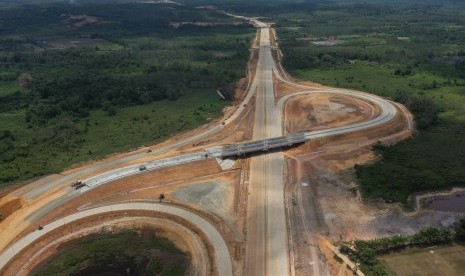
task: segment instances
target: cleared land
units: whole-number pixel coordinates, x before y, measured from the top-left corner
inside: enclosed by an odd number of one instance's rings
[[[465,268],[465,246],[461,245],[456,245],[452,246],[445,246],[420,249],[411,249],[398,253],[391,254],[379,257],[379,259],[386,267],[389,271],[393,272],[398,276],[412,276],[416,275],[420,276],[450,276],[463,275]]]
[[[311,95],[297,96],[290,99],[287,104],[285,110],[285,127],[288,133],[319,130],[337,127],[343,125],[348,125],[369,119],[375,115],[375,108],[370,108],[369,104],[354,98],[321,94]]]
[[[358,176],[364,198],[381,198],[389,202],[400,202],[409,207],[408,195],[418,191],[436,189],[458,184],[463,185],[465,177],[464,152],[465,115],[464,111],[465,61],[463,49],[465,26],[463,5],[443,4],[431,7],[415,1],[408,7],[404,4],[374,3],[354,4],[336,0],[340,4],[323,8],[313,5],[300,4],[297,8],[284,12],[286,6],[269,8],[266,13],[276,19],[281,46],[284,55],[283,64],[295,78],[317,82],[327,85],[358,89],[403,102],[402,95],[416,99],[404,101],[416,118],[417,132],[414,139],[402,142],[392,148],[380,148],[379,152],[383,157],[381,162],[359,167]],[[314,41],[342,41],[344,44],[328,43],[315,46]]]
[[[275,273],[281,275],[288,274],[287,251],[291,257],[291,272],[296,265],[297,275],[323,275],[328,271],[318,251],[317,234],[331,235],[336,238],[351,235],[344,232],[344,227],[354,228],[361,223],[361,216],[365,213],[359,206],[351,196],[344,204],[334,207],[318,201],[323,191],[319,186],[324,184],[328,195],[334,195],[339,189],[345,192],[350,189],[338,181],[336,173],[353,166],[356,161],[365,162],[373,157],[369,147],[381,138],[393,143],[409,136],[411,130],[406,130],[408,112],[399,114],[380,125],[371,124],[372,128],[363,130],[353,127],[354,132],[320,138],[288,151],[285,156],[293,154],[297,164],[294,190],[282,195],[282,179],[284,164],[284,154],[274,153],[267,155],[253,156],[250,163],[244,162],[243,173],[238,169],[226,175],[213,160],[205,161],[122,179],[96,189],[72,200],[60,208],[51,211],[39,206],[32,206],[22,211],[41,211],[45,216],[37,220],[24,216],[32,225],[21,234],[37,229],[38,224],[89,206],[132,200],[157,200],[161,193],[166,194],[164,206],[179,205],[188,209],[191,214],[197,214],[214,225],[226,241],[230,252],[234,252],[233,266],[238,275],[243,268],[255,275]],[[281,131],[280,109],[274,107],[275,97],[270,67],[276,72],[269,47],[262,47],[260,51],[262,55],[257,67],[257,88],[254,130],[253,138],[272,136]],[[331,127],[344,123],[344,115],[358,122],[372,116],[372,106],[333,98],[326,98],[314,111],[315,119],[323,121]],[[301,205],[293,209],[292,240],[287,244],[286,223],[282,202],[292,206]],[[218,210],[218,206],[230,205],[233,200],[235,205],[247,196],[247,187],[250,193],[247,215],[232,208]],[[311,116],[310,106],[315,103],[307,99],[300,112],[291,116]],[[252,121],[253,115],[244,115],[235,126],[240,128],[248,118]],[[14,209],[20,208],[21,202],[12,198],[9,208]],[[364,222],[374,222],[378,225],[376,214],[365,218]],[[345,221],[337,219],[347,217],[347,213],[355,210],[361,213],[353,212],[351,218]],[[303,88],[290,82],[284,83],[298,91]],[[268,33],[262,32],[261,44],[267,42]],[[224,223],[225,214],[230,215],[232,223]],[[372,234],[375,230],[368,227],[360,230]],[[206,145],[211,142],[191,144],[195,147]],[[242,228],[245,218],[249,218],[247,228]],[[209,138],[218,142],[222,139],[216,135]],[[332,171],[325,175],[324,167],[329,167]],[[333,214],[327,211],[337,207],[338,211]],[[322,159],[318,154],[322,151],[326,154]],[[250,183],[246,179],[250,167]],[[6,218],[11,222],[15,213]],[[297,127],[307,128],[307,122]],[[244,130],[243,137],[251,135]],[[245,240],[238,232],[246,234]],[[315,156],[307,155],[315,150]],[[51,200],[43,199],[42,203],[47,203]],[[252,110],[247,106],[244,113]],[[242,139],[238,136],[228,140]],[[395,107],[390,114],[396,114]],[[241,259],[245,256],[245,265]],[[276,76],[282,81],[283,76]],[[296,242],[301,248],[296,249]]]

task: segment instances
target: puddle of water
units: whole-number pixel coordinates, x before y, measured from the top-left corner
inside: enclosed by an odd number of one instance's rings
[[[444,196],[435,198],[426,206],[429,208],[440,211],[461,212],[465,212],[465,192],[460,192],[449,196]]]

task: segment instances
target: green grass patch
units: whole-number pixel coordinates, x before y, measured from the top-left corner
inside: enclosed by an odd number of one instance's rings
[[[83,136],[86,141],[83,147],[91,150],[93,156],[99,156],[116,151],[122,151],[142,145],[146,145],[165,140],[174,134],[197,127],[208,122],[208,121],[221,115],[221,111],[229,102],[220,100],[215,90],[200,90],[186,97],[182,97],[176,101],[164,100],[147,105],[143,105],[123,108],[117,108],[115,116],[109,116],[103,111],[96,111],[91,113],[88,120],[88,132]],[[111,148],[107,147],[110,143]]]
[[[4,163],[0,163],[0,176],[7,180],[26,179],[39,176],[45,173],[57,173],[65,167],[78,163],[98,158],[114,152],[120,152],[163,141],[175,134],[195,128],[221,115],[223,109],[229,102],[220,100],[215,90],[198,90],[175,101],[165,100],[143,105],[117,108],[115,115],[110,116],[103,110],[92,111],[86,120],[74,120],[70,118],[61,119],[52,125],[37,130],[29,127],[25,120],[25,110],[6,113],[0,113],[0,120],[4,129],[8,129],[15,138],[13,140],[5,138],[2,145]]]
[[[388,271],[395,275],[421,275],[430,276],[441,275],[450,276],[461,275],[465,270],[465,246],[461,245],[454,245],[452,246],[438,246],[427,248],[417,249],[419,248],[410,249],[397,253],[392,253],[378,257],[382,264],[386,267]]]
[[[20,92],[26,90],[22,88],[21,88],[16,81],[12,81],[8,82],[0,82],[0,96],[4,96],[18,91]]]

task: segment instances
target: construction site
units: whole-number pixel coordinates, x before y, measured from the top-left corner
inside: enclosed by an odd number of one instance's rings
[[[392,233],[410,233],[432,221],[454,221],[454,215],[438,212],[419,211],[406,215],[397,206],[362,202],[353,169],[356,164],[372,162],[378,158],[371,147],[376,144],[390,145],[409,138],[414,130],[413,116],[403,105],[363,92],[327,87],[316,83],[300,82],[289,76],[281,65],[281,54],[274,29],[268,24],[255,19],[236,16],[253,24],[258,29],[247,68],[248,76],[238,82],[234,104],[224,109],[224,115],[195,130],[175,136],[162,143],[125,153],[118,154],[34,181],[10,191],[0,199],[0,233],[0,275],[27,275],[59,251],[62,245],[90,234],[148,227],[170,240],[189,257],[188,275],[354,275],[363,275],[352,262],[338,251],[338,242],[377,237]],[[227,155],[223,153],[241,143],[263,140],[269,141],[246,152],[238,151]],[[293,136],[301,134],[299,142],[268,147],[273,138]],[[335,254],[342,259],[342,263],[334,260]]]

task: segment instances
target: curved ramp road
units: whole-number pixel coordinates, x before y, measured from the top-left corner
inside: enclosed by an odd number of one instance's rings
[[[362,122],[346,126],[309,132],[305,132],[305,135],[308,140],[325,137],[333,135],[343,134],[358,131],[377,126],[387,123],[395,118],[397,114],[397,109],[395,105],[388,101],[380,97],[365,93],[356,91],[341,89],[326,89],[324,90],[314,90],[299,92],[281,97],[277,104],[277,108],[282,111],[284,107],[284,105],[290,98],[301,95],[322,93],[340,95],[355,97],[375,104],[381,108],[380,114],[375,118]]]
[[[218,272],[219,275],[232,276],[232,268],[231,257],[226,243],[219,232],[208,221],[197,215],[180,208],[168,205],[156,203],[123,203],[104,206],[85,210],[62,218],[43,226],[43,230],[37,230],[28,234],[16,242],[12,245],[0,255],[0,270],[18,253],[32,243],[54,230],[72,222],[102,213],[107,213],[117,211],[131,211],[135,210],[152,211],[160,212],[180,217],[190,222],[203,232],[213,247],[216,255]]]
[[[289,267],[288,244],[288,238],[283,198],[284,194],[283,172],[284,160],[282,153],[274,153],[251,158],[250,179],[248,207],[248,221],[245,275],[288,275],[292,273]],[[271,53],[270,36],[270,29],[263,24],[257,24],[261,29],[258,66],[254,81],[257,80],[256,105],[253,140],[282,136],[282,113],[283,105],[289,98],[299,94],[322,93],[342,94],[374,103],[381,108],[381,114],[375,118],[353,125],[318,131],[304,133],[306,139],[312,139],[352,132],[374,127],[388,122],[395,118],[397,110],[393,104],[379,97],[356,91],[337,89],[324,89],[302,92],[283,97],[279,102],[275,104],[273,81],[273,73],[277,79],[295,87],[308,90],[313,90],[305,85],[296,84],[281,76]],[[314,276],[321,273],[316,264],[313,271]]]
[[[47,212],[36,210],[34,220],[39,218],[49,211],[60,206],[70,199],[95,187],[121,178],[151,170],[203,160],[224,154],[236,154],[242,151],[273,147],[278,145],[291,143],[293,138],[299,141],[319,138],[358,131],[384,124],[394,119],[398,110],[394,104],[377,96],[352,90],[325,88],[320,89],[294,83],[282,76],[273,57],[270,42],[270,29],[268,25],[254,18],[234,16],[252,22],[261,29],[258,63],[255,75],[243,100],[233,113],[220,124],[199,134],[155,150],[151,153],[136,153],[104,163],[89,166],[59,179],[41,186],[16,191],[27,198],[34,198],[56,187],[112,166],[147,156],[153,156],[182,146],[215,133],[241,116],[252,97],[256,94],[253,141],[235,145],[212,147],[193,153],[179,155],[111,170],[84,180],[88,187],[67,193],[65,200],[44,207]],[[289,260],[288,238],[284,199],[284,184],[283,180],[285,160],[281,151],[252,157],[250,165],[250,179],[247,209],[247,236],[244,275],[262,276],[269,275],[291,275]],[[314,93],[327,93],[348,96],[370,102],[380,107],[380,114],[370,120],[346,126],[310,132],[300,133],[296,136],[283,136],[282,117],[284,104],[291,97]],[[51,231],[68,223],[96,214],[127,210],[145,210],[162,212],[184,218],[203,231],[213,246],[216,255],[219,275],[232,275],[232,266],[231,257],[226,243],[219,232],[206,220],[186,210],[168,205],[153,203],[123,203],[94,208],[82,211],[45,225],[43,230],[33,232],[23,237],[0,254],[0,269],[4,267],[15,255],[27,246]],[[273,81],[273,77],[303,91],[282,97],[276,103]],[[319,271],[316,265],[312,274],[318,275]],[[22,229],[7,229],[19,234]],[[146,168],[139,168],[142,164]]]
[[[94,188],[99,186],[122,178],[152,170],[184,164],[207,159],[206,152],[198,152],[196,153],[180,155],[173,157],[142,163],[137,164],[126,167],[121,168],[100,174],[85,180],[84,181],[89,188]],[[141,165],[145,166],[145,169],[140,170]]]

